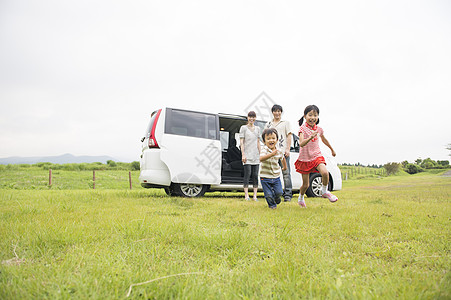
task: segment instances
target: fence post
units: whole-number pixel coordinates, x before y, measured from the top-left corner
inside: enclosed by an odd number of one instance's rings
[[[132,182],[131,175],[131,171],[129,171],[129,180],[130,190],[132,190]]]
[[[346,172],[346,175],[345,180],[348,180],[348,172]]]
[[[52,169],[49,169],[49,186],[52,186]]]
[[[93,170],[93,189],[95,189],[95,170]]]

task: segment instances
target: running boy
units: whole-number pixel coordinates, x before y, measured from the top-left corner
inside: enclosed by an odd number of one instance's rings
[[[281,171],[279,164],[280,159],[282,162],[282,171],[287,169],[286,161],[284,155],[284,153],[277,148],[278,138],[278,131],[274,128],[268,128],[263,131],[262,138],[265,145],[262,150],[260,156],[261,167],[260,170],[260,178],[265,198],[270,209],[276,209],[278,204],[280,204],[283,191],[280,179]]]

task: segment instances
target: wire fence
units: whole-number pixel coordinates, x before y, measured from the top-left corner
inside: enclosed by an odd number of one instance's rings
[[[387,175],[385,168],[376,168],[357,166],[339,166],[340,170],[341,170],[342,180],[354,179],[358,179],[362,178],[369,177],[388,176]]]
[[[110,189],[137,189],[141,188],[139,180],[139,171],[109,170],[82,171],[48,170],[43,170],[39,168],[20,168],[13,170],[0,170],[0,189],[38,190],[45,189]]]

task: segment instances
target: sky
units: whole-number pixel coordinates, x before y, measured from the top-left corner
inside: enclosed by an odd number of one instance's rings
[[[320,109],[320,126],[337,153],[336,162],[343,163],[381,164],[429,157],[435,160],[449,160],[451,152],[445,148],[451,141],[451,2],[446,0],[402,1],[397,0],[251,1],[143,1],[101,0],[53,1],[1,0],[0,5],[0,157],[21,156],[50,156],[68,153],[76,155],[109,155],[120,161],[136,161],[141,153],[141,141],[152,112],[158,108],[169,107],[209,112],[245,115],[251,106],[274,102],[283,106],[284,112],[282,118],[291,122],[293,132],[297,133],[298,121],[307,105],[316,104]]]

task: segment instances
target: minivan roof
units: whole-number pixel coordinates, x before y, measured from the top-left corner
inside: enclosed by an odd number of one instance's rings
[[[231,114],[223,113],[217,113],[218,116],[223,118],[238,119],[242,120],[247,121],[247,116]],[[193,110],[179,109],[181,108],[166,107],[166,108],[178,110],[185,111],[196,112],[210,114],[216,114],[212,112],[197,111]],[[257,120],[255,121],[259,121],[263,122],[263,120]]]

